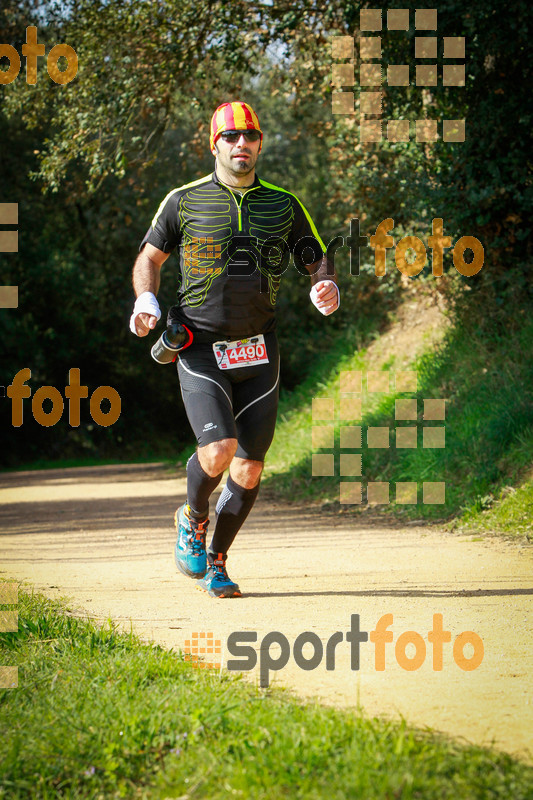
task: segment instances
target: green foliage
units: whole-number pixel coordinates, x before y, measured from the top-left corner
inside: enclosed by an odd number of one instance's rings
[[[466,142],[453,144],[440,140],[432,147],[415,142],[360,145],[353,116],[334,115],[315,134],[323,137],[335,159],[331,166],[330,205],[337,212],[363,211],[374,225],[384,217],[393,217],[398,224],[418,222],[422,216],[442,216],[450,235],[475,235],[485,244],[488,269],[483,274],[483,280],[491,283],[496,272],[524,269],[524,258],[531,259],[531,239],[528,235],[532,201],[531,114],[528,92],[531,81],[531,6],[523,0],[510,13],[501,0],[468,7],[454,0],[438,7],[438,27],[436,36],[466,37],[466,86],[462,88],[439,86],[422,88],[415,86],[414,27],[415,2],[408,2],[401,8],[410,8],[410,31],[383,31],[381,38],[384,70],[389,64],[409,64],[411,85],[405,88],[383,86],[384,119],[466,119]],[[331,102],[331,38],[336,35],[358,35],[360,9],[367,3],[330,2],[318,21],[311,4],[301,3],[302,22],[296,31],[285,26],[291,3],[278,1],[272,9],[276,32],[294,55],[290,69],[300,101],[313,96],[316,105]],[[397,7],[388,2],[381,6],[384,20],[388,8]],[[355,81],[356,109],[360,89]],[[437,63],[443,63],[440,49]]]
[[[278,689],[264,693],[247,683],[223,673],[220,677],[192,667],[179,656],[154,645],[141,644],[135,635],[121,633],[112,621],[101,627],[77,617],[63,605],[38,595],[19,592],[19,633],[2,634],[0,644],[2,663],[19,666],[19,689],[0,690],[0,796],[13,800],[25,798],[144,798],[197,796],[221,800],[231,794],[243,797],[335,798],[359,796],[374,800],[390,797],[483,800],[488,796],[524,800],[530,796],[532,768],[496,751],[461,744],[393,722],[297,701]]]
[[[107,176],[122,178],[129,172],[143,168],[154,156],[162,135],[173,119],[199,107],[206,91],[210,96],[228,86],[228,71],[251,67],[243,34],[244,16],[248,16],[247,25],[257,25],[261,13],[251,13],[247,3],[222,0],[168,0],[154,3],[150,0],[109,2],[102,0],[68,1],[61,9],[49,3],[42,3],[41,17],[47,23],[39,28],[41,39],[49,46],[60,41],[71,43],[78,56],[78,73],[71,83],[62,87],[42,76],[35,87],[17,80],[4,95],[5,114],[14,116],[23,112],[28,126],[41,127],[43,120],[47,121],[47,135],[40,156],[40,168],[36,175],[44,181],[47,189],[58,191],[78,161],[85,166],[85,184],[91,192],[98,189]],[[20,38],[28,20],[18,16]]]

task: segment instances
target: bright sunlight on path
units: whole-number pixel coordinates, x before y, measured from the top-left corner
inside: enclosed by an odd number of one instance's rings
[[[368,714],[402,715],[412,724],[431,727],[479,744],[494,744],[510,753],[525,756],[533,751],[533,708],[531,702],[533,663],[533,549],[496,539],[481,541],[427,527],[383,527],[291,506],[258,503],[231,550],[227,570],[243,591],[242,599],[215,600],[194,589],[194,583],[177,572],[173,559],[174,534],[172,524],[173,511],[185,498],[184,472],[174,479],[161,464],[112,466],[3,474],[0,478],[1,578],[24,580],[51,597],[68,596],[75,607],[102,621],[111,616],[129,630],[130,620],[141,637],[180,649],[193,632],[211,632],[224,642],[232,631],[257,631],[256,651],[269,630],[282,632],[292,647],[286,668],[270,673],[271,685],[290,686],[299,693],[347,708],[361,705]],[[354,613],[360,615],[361,630],[371,632],[384,614],[393,614],[393,643],[385,644],[385,671],[375,671],[374,643],[362,642],[360,670],[352,670],[347,636]],[[453,658],[453,642],[462,631],[474,631],[484,642],[484,658],[477,670],[462,671]],[[395,644],[404,631],[415,631],[425,639],[426,659],[417,671],[403,670],[396,661]],[[315,669],[306,671],[296,666],[292,648],[297,635],[312,630],[324,643],[324,659]],[[435,614],[442,614],[445,629],[451,631],[451,642],[444,645],[443,671],[433,671],[432,648],[427,639]],[[337,630],[345,634],[335,650],[335,670],[326,671],[326,642]],[[312,656],[311,644],[303,648],[304,659]],[[406,657],[414,656],[414,645],[407,645]],[[464,655],[469,659],[473,647],[466,645]],[[250,674],[258,681],[258,669]],[[280,654],[271,647],[272,658]]]

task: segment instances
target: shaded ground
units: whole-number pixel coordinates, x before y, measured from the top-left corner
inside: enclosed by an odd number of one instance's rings
[[[283,633],[292,647],[288,665],[270,677],[273,684],[289,686],[301,694],[346,707],[362,706],[369,714],[402,715],[411,723],[434,728],[481,744],[496,743],[501,749],[524,756],[533,751],[533,708],[531,702],[531,675],[533,671],[532,548],[495,539],[480,541],[426,527],[375,527],[359,520],[347,520],[299,508],[259,503],[235,542],[228,564],[232,578],[239,581],[244,597],[221,602],[195,590],[194,583],[177,573],[173,560],[173,511],[184,500],[185,477],[172,478],[161,465],[122,465],[6,474],[0,475],[1,577],[24,580],[51,597],[68,596],[77,608],[98,619],[115,618],[129,630],[130,620],[139,635],[182,650],[193,632],[211,632],[224,643],[231,631],[258,631],[256,651],[269,630]],[[352,670],[347,634],[352,614],[360,614],[361,629],[372,632],[381,616],[392,613],[394,642],[386,645],[386,669],[375,670],[373,643],[362,643],[360,670]],[[324,659],[314,670],[304,671],[294,661],[292,649],[296,637],[304,631],[315,632],[324,644],[336,630],[345,633],[336,650],[335,670],[326,671]],[[425,662],[415,672],[402,669],[396,661],[395,646],[400,633],[413,630],[423,636],[427,650]],[[452,648],[456,635],[473,630],[484,642],[484,658],[478,669],[463,672],[454,661]],[[452,632],[452,643],[444,645],[443,671],[433,671],[431,646],[426,638],[435,614],[443,614],[444,628]],[[303,647],[304,658],[312,657],[310,644]],[[406,656],[414,656],[414,645],[407,645]],[[470,657],[473,649],[467,644],[463,655]],[[280,654],[272,645],[272,658]]]

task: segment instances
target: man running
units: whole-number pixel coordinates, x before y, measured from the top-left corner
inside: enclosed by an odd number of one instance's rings
[[[178,353],[177,367],[183,402],[199,446],[187,463],[187,502],[175,512],[177,539],[174,556],[179,571],[198,581],[198,586],[214,597],[241,597],[238,585],[230,580],[226,568],[227,552],[256,500],[265,456],[274,435],[279,389],[279,353],[275,330],[275,305],[281,277],[291,254],[298,269],[305,267],[311,275],[311,300],[324,315],[334,312],[340,304],[334,269],[325,256],[325,248],[306,209],[294,194],[260,179],[254,172],[263,137],[257,115],[247,103],[233,102],[219,105],[211,120],[210,148],[216,160],[213,174],[172,190],[162,202],[143,241],[133,269],[133,285],[137,299],[130,323],[131,332],[144,337],[154,328],[161,314],[156,298],[160,282],[160,269],[174,248],[179,247],[180,279],[177,304],[170,309],[167,323],[182,323],[193,335],[192,343]],[[216,505],[216,521],[212,538],[206,553],[206,537],[209,518],[209,499],[229,466],[229,477]]]

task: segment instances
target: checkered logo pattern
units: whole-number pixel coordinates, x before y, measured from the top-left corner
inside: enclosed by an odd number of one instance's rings
[[[191,662],[196,668],[205,669],[221,669],[221,640],[215,639],[212,632],[193,632],[191,639],[185,640],[184,647],[185,660]],[[210,659],[216,659],[214,662]]]
[[[14,253],[18,252],[18,230],[13,230],[12,227],[18,225],[18,203],[0,203],[0,245],[0,253]],[[18,286],[0,286],[0,308],[18,308]],[[6,230],[2,229],[5,225],[10,227]]]
[[[207,274],[213,272],[213,266],[203,263],[207,260],[213,260],[221,257],[221,244],[214,244],[213,237],[202,237],[204,238],[193,237],[190,242],[184,245],[184,267],[190,269],[194,273],[200,274],[204,273]]]
[[[18,612],[15,607],[18,603],[18,585],[12,582],[2,582],[0,585],[0,633],[14,632],[18,632]],[[18,688],[18,667],[14,666],[0,666],[0,689],[7,689]]]
[[[361,425],[363,413],[362,391],[365,378],[367,393],[389,393],[392,374],[388,371],[347,371],[340,374],[339,399],[337,409],[334,397],[314,397],[312,403],[312,449],[322,451],[312,453],[312,476],[339,476],[339,499],[341,504],[362,504],[364,487],[368,504],[389,504],[391,489],[395,488],[395,501],[399,504],[418,504],[419,488],[416,481],[397,481],[393,488],[388,481],[369,481],[363,486],[362,480],[345,480],[363,477],[363,453],[352,451],[362,450],[364,437],[368,448],[391,448],[391,439],[396,448],[416,448],[421,444],[423,448],[445,448],[445,426],[426,423],[445,420],[445,399],[423,399],[422,427],[418,422],[420,401],[416,397],[395,399],[395,426],[365,426]],[[422,504],[445,504],[445,481],[423,481],[422,486]],[[417,392],[417,373],[413,371],[399,371],[394,373],[395,391],[403,394]],[[337,461],[335,449],[335,419],[340,423],[339,452]]]
[[[410,21],[410,9],[389,9],[384,13],[382,9],[362,9],[360,13],[359,64],[359,84],[361,88],[359,99],[359,130],[361,142],[378,143],[385,138],[391,142],[408,142],[413,131],[417,142],[431,144],[439,139],[439,122],[442,122],[442,138],[444,142],[465,142],[465,119],[419,119],[412,122],[404,119],[382,120],[383,83],[391,87],[408,87],[413,83],[422,89],[424,106],[429,104],[429,87],[437,86],[440,80],[445,87],[465,87],[465,37],[442,37],[442,59],[439,65],[438,50],[441,45],[437,36],[437,9],[415,9],[414,16],[415,37],[414,41],[416,65],[406,64],[390,65],[385,69],[381,62],[382,50],[382,32],[384,20],[388,31],[409,31]],[[356,85],[356,64],[354,38],[350,36],[335,36],[332,40],[332,58],[337,62],[332,65],[332,82],[335,88],[332,94],[332,113],[342,115],[356,114],[354,92],[342,88]]]

